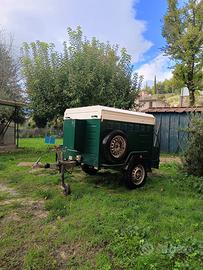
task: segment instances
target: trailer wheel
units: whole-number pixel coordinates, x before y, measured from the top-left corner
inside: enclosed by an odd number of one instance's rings
[[[128,142],[127,141],[127,137],[125,133],[123,131],[119,130],[115,130],[110,133],[103,139],[102,144],[104,158],[109,162],[113,163],[122,161],[126,157],[127,151]]]
[[[146,183],[147,173],[146,168],[144,164],[138,161],[131,161],[128,167],[124,172],[124,177],[125,183],[128,188],[133,189],[141,187]]]
[[[81,165],[82,170],[86,173],[90,175],[96,175],[98,171],[97,169],[96,169],[92,166],[91,166],[84,164],[85,165]]]

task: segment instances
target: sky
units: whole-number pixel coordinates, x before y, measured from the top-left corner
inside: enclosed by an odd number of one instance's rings
[[[167,8],[167,0],[66,0],[0,0],[0,27],[11,33],[14,37],[16,47],[20,47],[23,41],[30,42],[38,40],[55,43],[56,47],[60,49],[63,41],[67,39],[67,27],[75,28],[80,25],[85,36],[89,38],[95,36],[101,41],[108,41],[112,44],[119,44],[120,48],[125,47],[131,56],[135,71],[144,76],[145,83],[152,84],[155,74],[158,82],[171,77],[171,73],[169,60],[160,49],[164,46],[164,40],[161,35],[161,31],[163,16]]]

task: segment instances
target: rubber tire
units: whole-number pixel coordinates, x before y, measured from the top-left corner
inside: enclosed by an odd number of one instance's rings
[[[127,154],[128,146],[128,140],[126,135],[123,131],[119,130],[115,130],[111,132],[103,139],[102,144],[102,152],[103,156],[107,162],[114,163],[118,163],[124,161],[125,158]],[[110,148],[110,144],[113,138],[118,135],[122,136],[126,143],[126,147],[124,152],[121,157],[117,158],[111,155]]]
[[[139,188],[145,185],[147,177],[147,171],[145,166],[142,162],[134,160],[132,160],[128,166],[128,167],[124,172],[124,179],[126,187],[130,189],[134,189]],[[141,183],[137,184],[134,183],[132,179],[132,173],[134,169],[137,166],[142,166],[142,167],[144,171],[144,178]]]
[[[98,170],[91,166],[84,164],[85,165],[81,165],[82,170],[86,173],[90,175],[96,175],[98,171]]]

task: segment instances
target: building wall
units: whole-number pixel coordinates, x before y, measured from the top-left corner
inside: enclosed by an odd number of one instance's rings
[[[4,137],[3,134],[0,134],[0,145],[12,145],[16,144],[15,139],[15,124],[12,122],[9,126],[5,134],[4,133]],[[1,131],[2,127],[1,125],[0,129]]]
[[[167,107],[169,106],[166,102],[158,100],[154,100],[150,101],[151,100],[146,100],[145,102],[141,101],[142,102],[139,102],[140,107],[140,111],[141,111],[151,108]]]

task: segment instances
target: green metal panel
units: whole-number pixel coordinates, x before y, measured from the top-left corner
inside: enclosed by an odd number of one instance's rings
[[[86,130],[84,140],[83,139],[84,145],[84,151],[82,157],[82,162],[83,162],[88,165],[93,165],[91,166],[99,167],[99,162],[100,142],[100,123],[101,123],[100,119],[88,119],[90,120],[86,120]]]
[[[190,122],[189,117],[189,115],[185,113],[180,113],[182,114],[179,114],[180,119],[179,120],[179,124],[178,139],[179,143],[178,146],[179,146],[178,148],[179,152],[182,152],[185,148],[186,147],[189,136],[188,132],[184,131],[188,128],[189,120]]]
[[[64,130],[63,143],[64,147],[68,148],[69,149],[74,149],[75,133],[75,120],[69,119],[64,121]]]
[[[83,147],[84,145],[83,141],[85,130],[85,120],[76,120],[70,119],[65,121],[64,122],[64,145],[69,149],[73,149],[79,151],[83,151]]]
[[[97,167],[99,166],[99,158],[100,136],[100,119],[79,120],[69,119],[64,121],[64,159],[67,159],[69,155],[80,154],[82,158],[82,162],[88,165],[91,165]]]
[[[187,128],[190,121],[190,113],[182,112],[183,113],[171,112],[156,112],[152,114],[156,117],[156,129],[160,127],[159,140],[160,138],[160,148],[162,152],[176,153],[184,150],[187,144],[188,137],[188,133],[184,130]]]
[[[133,151],[141,151],[139,152],[147,151],[149,155],[149,158],[152,154],[153,138],[154,126],[152,125],[141,124],[133,123],[129,123],[116,121],[104,120],[101,124],[101,140],[108,134],[112,131],[115,130],[119,130],[123,131],[127,135],[128,143],[128,153],[132,152]],[[102,155],[101,157],[101,163],[106,161],[102,160]]]
[[[170,127],[169,125],[170,121],[170,117],[169,113],[166,113],[162,115],[161,130],[160,129],[161,135],[160,134],[161,138],[161,142],[160,142],[162,146],[162,151],[165,152],[169,152],[169,133]]]
[[[64,152],[64,158],[67,159],[69,155],[77,154],[77,152],[82,152],[84,147],[84,142],[83,140],[85,132],[85,120],[79,120],[69,119],[64,121],[64,143],[63,143],[65,151]]]
[[[178,123],[179,125],[178,117],[178,113],[175,113],[170,115],[170,121],[169,138],[169,152],[171,152],[176,153],[178,149],[178,138],[179,128]]]
[[[84,150],[84,138],[86,131],[86,121],[84,120],[75,120],[75,150],[80,151],[78,152],[83,152]]]

